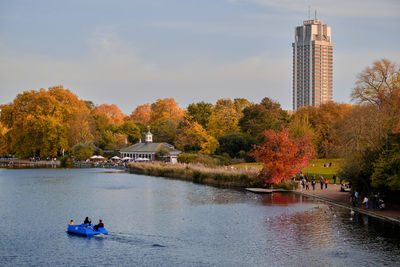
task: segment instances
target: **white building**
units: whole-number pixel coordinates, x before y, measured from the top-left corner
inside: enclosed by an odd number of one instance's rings
[[[121,157],[129,157],[133,161],[152,161],[156,160],[156,154],[161,150],[165,150],[166,154],[161,157],[166,161],[173,163],[177,163],[177,159],[178,155],[182,153],[181,151],[175,149],[175,147],[167,143],[153,143],[152,136],[150,130],[145,136],[145,143],[140,142],[128,147],[124,148],[120,150]]]

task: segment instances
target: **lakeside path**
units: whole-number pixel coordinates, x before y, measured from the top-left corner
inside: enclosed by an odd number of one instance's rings
[[[316,183],[315,191],[313,191],[311,185],[309,190],[305,190],[303,189],[300,193],[298,189],[293,192],[307,196],[313,197],[319,199],[330,202],[337,205],[344,206],[348,208],[352,208],[354,210],[376,217],[390,221],[395,222],[400,224],[400,207],[389,207],[385,210],[376,210],[356,208],[352,207],[349,200],[350,198],[350,192],[340,192],[340,185],[336,184],[329,184],[327,189],[320,189],[320,183]]]

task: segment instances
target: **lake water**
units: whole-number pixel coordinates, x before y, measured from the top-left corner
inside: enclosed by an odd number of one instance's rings
[[[0,169],[0,266],[53,266],[68,265],[91,266],[107,265],[136,266],[365,266],[400,265],[400,228],[394,225],[358,214],[352,217],[348,210],[289,194],[260,195],[227,189],[222,189],[175,180],[130,174],[120,171],[97,169]],[[89,238],[67,234],[66,229],[70,218],[80,224],[87,215],[95,223],[102,218],[110,235]]]

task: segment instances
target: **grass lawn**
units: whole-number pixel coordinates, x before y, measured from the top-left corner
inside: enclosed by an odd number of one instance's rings
[[[315,159],[310,161],[309,166],[303,169],[303,174],[309,174],[307,175],[312,177],[313,174],[317,180],[319,176],[323,176],[323,177],[328,179],[330,183],[333,183],[333,176],[337,174],[341,167],[344,161],[344,159],[340,158],[336,159]],[[242,163],[233,165],[236,168],[256,168],[260,169],[262,168],[262,164],[258,163]],[[331,167],[324,167],[324,163],[326,165],[330,163],[331,162],[332,163]],[[339,181],[339,179],[337,179],[337,184]]]
[[[303,169],[303,174],[308,174],[308,176],[316,175],[317,180],[319,176],[323,176],[323,177],[328,179],[330,183],[333,183],[333,176],[337,174],[341,167],[344,161],[345,160],[340,158],[338,159],[315,159],[311,161],[310,160],[309,166]],[[324,167],[324,163],[327,166],[330,162],[332,163],[331,167]],[[337,184],[339,181],[339,179],[337,179]]]
[[[239,169],[244,168],[255,168],[260,169],[262,168],[262,164],[261,163],[257,163],[253,162],[254,163],[241,163],[232,165],[234,166],[234,167]]]

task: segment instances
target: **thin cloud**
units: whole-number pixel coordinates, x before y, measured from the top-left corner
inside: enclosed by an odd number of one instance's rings
[[[317,9],[318,12],[325,15],[332,15],[340,17],[376,18],[400,18],[400,1],[394,0],[384,0],[380,1],[372,0],[329,0],[325,1],[315,0],[295,0],[297,1],[289,0],[229,0],[227,1],[233,4],[242,3],[251,3],[266,7],[298,12],[305,14],[308,12],[308,8]],[[310,17],[314,17],[314,13],[312,13]]]
[[[139,57],[131,47],[122,41],[113,33],[95,33],[88,42],[92,56],[84,59],[57,60],[41,55],[34,56],[24,55],[5,56],[0,64],[0,79],[3,85],[16,87],[13,81],[18,80],[23,80],[18,86],[24,90],[40,88],[60,84],[70,87],[80,97],[100,103],[108,103],[112,101],[121,107],[126,113],[130,113],[135,106],[164,97],[175,97],[184,107],[193,102],[205,100],[212,101],[225,97],[244,97],[254,101],[259,101],[266,96],[276,99],[285,99],[288,91],[290,96],[290,79],[281,79],[282,74],[291,65],[287,59],[277,58],[272,59],[267,54],[245,58],[236,61],[215,63],[207,60],[194,61],[184,65],[172,65],[167,68],[163,68],[156,62],[147,62]],[[6,101],[11,101],[15,95],[10,95]]]

